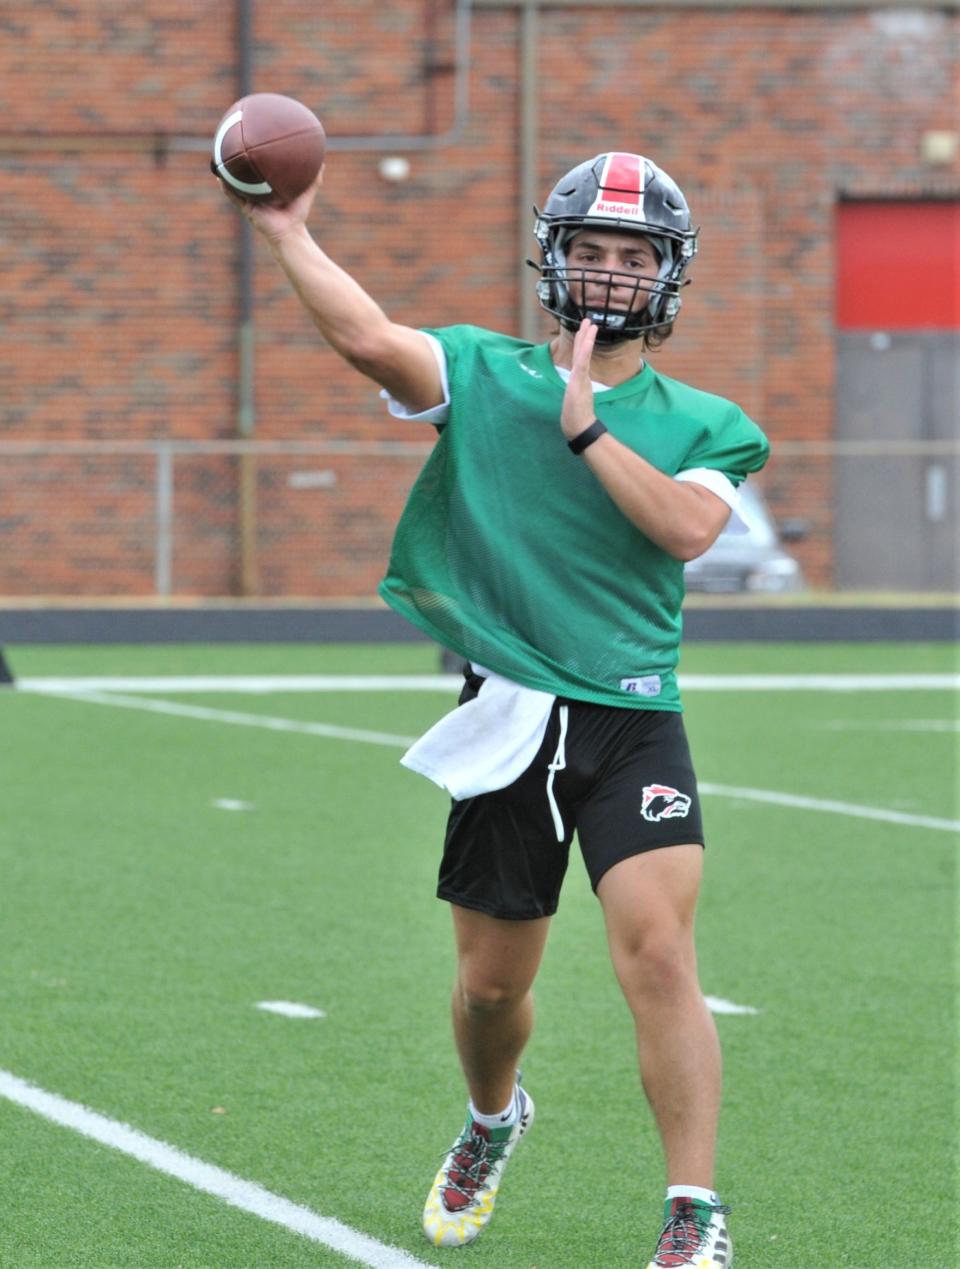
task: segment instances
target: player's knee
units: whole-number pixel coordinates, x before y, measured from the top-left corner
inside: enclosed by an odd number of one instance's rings
[[[456,989],[461,1007],[468,1015],[483,1016],[512,1010],[525,998],[528,989],[526,983],[522,984],[481,972],[468,971],[460,973]]]
[[[615,952],[615,961],[621,984],[628,998],[665,1000],[684,996],[697,986],[696,960],[692,940],[686,930],[676,929],[649,933],[631,940]]]

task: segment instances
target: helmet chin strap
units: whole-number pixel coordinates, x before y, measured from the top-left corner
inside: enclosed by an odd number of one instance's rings
[[[603,346],[610,346],[635,340],[640,337],[641,331],[624,331],[620,329],[603,326],[598,326],[596,339],[596,343]]]
[[[595,347],[613,348],[618,345],[623,345],[636,340],[640,337],[641,332],[625,333],[598,327],[595,342]],[[560,325],[572,334],[576,333],[578,327],[574,323],[562,318]]]
[[[576,306],[580,314],[579,320],[563,319],[561,324],[567,329],[574,333],[579,329],[580,321],[587,317],[597,327],[596,342],[603,345],[610,345],[634,340],[640,337],[641,330],[623,330],[626,314],[610,314],[603,310],[580,306]]]

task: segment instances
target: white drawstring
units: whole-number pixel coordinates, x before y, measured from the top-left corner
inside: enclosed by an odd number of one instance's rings
[[[548,774],[546,790],[558,842],[564,841],[564,827],[562,818],[553,793],[553,785],[556,772],[564,770],[566,766],[565,751],[565,743],[568,721],[568,705],[559,706],[560,733],[558,745],[555,755],[548,768]]]

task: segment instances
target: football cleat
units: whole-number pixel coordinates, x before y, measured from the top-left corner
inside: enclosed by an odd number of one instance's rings
[[[730,1211],[729,1207],[708,1204],[695,1199],[679,1197],[667,1202],[664,1224],[653,1259],[649,1263],[646,1269],[730,1269],[733,1264],[733,1249],[724,1218]]]
[[[489,1129],[475,1122],[469,1112],[463,1131],[448,1153],[433,1183],[424,1208],[422,1226],[427,1239],[436,1246],[457,1247],[471,1243],[488,1224],[492,1215],[503,1171],[514,1149],[533,1121],[535,1103],[518,1084],[519,1113],[515,1123],[509,1127]]]

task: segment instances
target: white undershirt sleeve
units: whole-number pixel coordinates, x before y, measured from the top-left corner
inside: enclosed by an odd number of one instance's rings
[[[386,389],[381,389],[380,395],[387,403],[388,410],[392,416],[399,419],[420,421],[436,425],[442,425],[447,421],[450,399],[446,357],[442,344],[433,336],[426,332],[421,332],[428,341],[436,359],[441,378],[444,398],[440,404],[418,413],[411,412],[407,407],[390,395]]]
[[[674,480],[697,483],[716,495],[730,507],[731,513],[723,532],[735,535],[740,535],[750,532],[751,525],[743,518],[739,492],[730,480],[719,470],[705,468],[683,470],[675,475]]]

